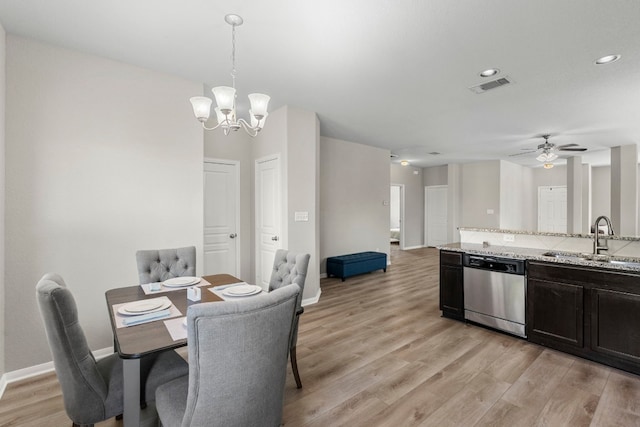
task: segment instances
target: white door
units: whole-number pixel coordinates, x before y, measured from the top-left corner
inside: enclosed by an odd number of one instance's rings
[[[448,226],[447,215],[448,211],[447,206],[447,200],[448,186],[429,186],[425,188],[425,212],[426,216],[425,233],[425,246],[437,246],[447,244],[447,234]]]
[[[567,190],[566,186],[540,186],[538,189],[538,232],[549,232],[566,233],[567,227]]]
[[[278,157],[256,161],[255,185],[256,209],[256,284],[263,287],[264,290],[268,289],[276,250],[280,248],[282,243],[281,228],[282,221],[281,214],[280,162]]]
[[[203,274],[207,275],[225,273],[240,277],[240,245],[238,233],[239,215],[239,163],[231,161],[205,161],[204,166],[204,239],[203,243],[204,253],[204,260]]]

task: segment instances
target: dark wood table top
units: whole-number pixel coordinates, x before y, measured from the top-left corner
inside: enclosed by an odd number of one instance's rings
[[[112,305],[165,296],[169,298],[177,309],[185,316],[187,312],[188,302],[186,295],[187,289],[183,289],[165,292],[156,292],[147,296],[140,285],[125,287],[108,290],[105,294],[116,348],[121,358],[138,358],[144,355],[163,350],[176,348],[186,345],[186,339],[174,341],[171,337],[162,320],[117,329]],[[222,301],[218,296],[206,289],[216,286],[240,282],[242,280],[227,274],[219,274],[202,277],[208,284],[201,286],[202,292],[202,299],[200,303]]]

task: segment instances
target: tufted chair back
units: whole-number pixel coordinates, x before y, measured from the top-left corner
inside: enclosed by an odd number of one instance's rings
[[[284,249],[280,249],[276,251],[273,269],[269,285],[269,291],[294,283],[298,285],[301,290],[297,300],[296,313],[291,337],[290,350],[290,355],[293,372],[298,388],[302,388],[297,366],[296,355],[296,351],[299,317],[304,311],[301,304],[308,267],[310,259],[310,254],[296,254]]]
[[[75,301],[71,293],[66,287],[62,278],[57,274],[49,273],[40,280],[36,287],[37,300],[45,327],[47,339],[52,353],[54,365],[62,390],[65,409],[70,418],[77,424],[92,424],[123,413],[122,393],[109,393],[109,386],[101,372],[88,345],[83,331],[78,321],[78,313]]]
[[[298,311],[301,307],[302,295],[304,288],[310,256],[309,254],[296,254],[284,249],[278,249],[275,254],[273,270],[271,276],[269,286],[269,291],[294,283],[300,287],[301,291],[298,298],[297,307]]]
[[[156,392],[156,406],[162,426],[223,426],[227,427],[262,426],[278,427],[282,424],[283,399],[286,374],[288,346],[295,312],[295,305],[300,289],[295,284],[278,289],[273,292],[239,300],[191,305],[187,311],[187,324],[189,361],[189,375],[161,385]]]
[[[140,284],[160,282],[176,277],[189,276],[195,276],[196,272],[196,250],[194,246],[172,249],[148,250],[141,250],[136,252],[136,258]]]

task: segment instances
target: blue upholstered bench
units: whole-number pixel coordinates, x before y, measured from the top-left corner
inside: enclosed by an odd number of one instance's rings
[[[339,277],[343,280],[348,277],[360,274],[367,273],[380,269],[386,272],[387,264],[387,255],[384,253],[370,251],[332,257],[327,258],[327,264],[326,269],[328,277],[334,276]]]

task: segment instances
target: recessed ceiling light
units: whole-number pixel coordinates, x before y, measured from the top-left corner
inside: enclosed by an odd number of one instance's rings
[[[611,55],[607,55],[597,59],[594,63],[598,65],[608,64],[616,61],[621,58],[621,55],[617,54],[613,54]]]
[[[408,166],[409,164],[409,162],[405,160],[403,160],[399,163],[403,166]]]
[[[499,69],[495,68],[489,68],[491,69],[487,69],[479,73],[480,76],[483,77],[490,77],[495,75],[499,73],[500,71]]]

